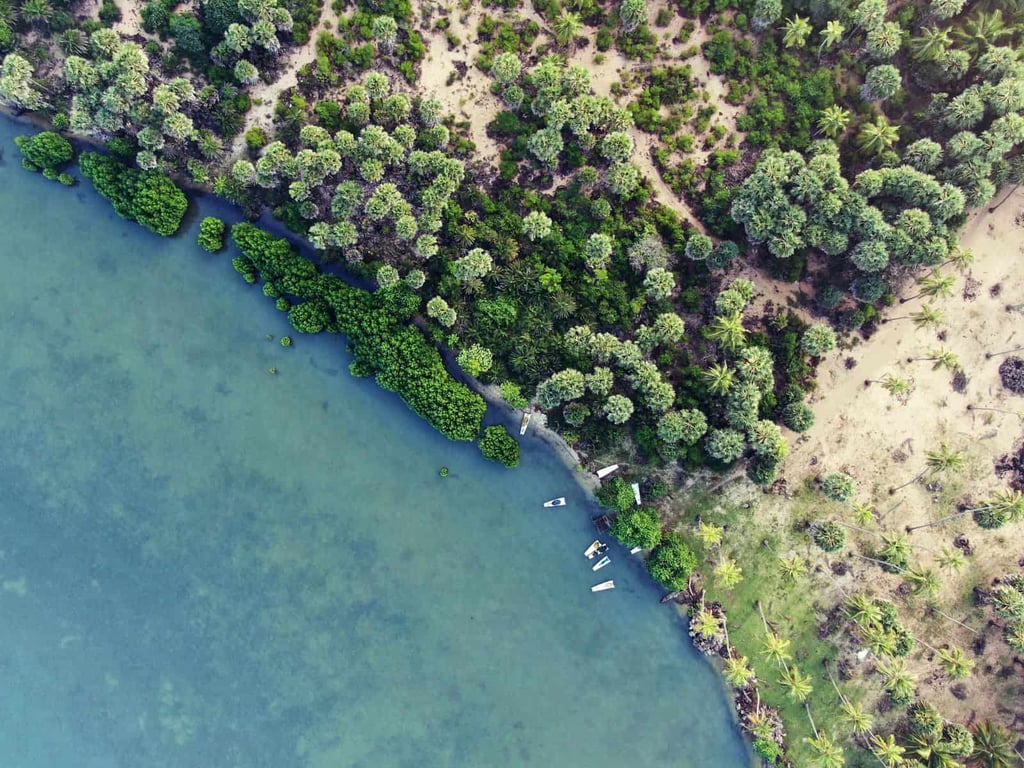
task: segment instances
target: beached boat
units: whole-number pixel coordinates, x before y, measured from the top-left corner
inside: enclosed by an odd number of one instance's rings
[[[566,506],[566,501],[565,497],[559,497],[554,499],[544,502],[543,506],[547,508]]]
[[[630,550],[630,554],[633,555],[637,554],[641,552],[642,552],[642,548],[638,546],[634,547]]]
[[[596,555],[598,550],[602,545],[599,540],[594,540],[589,547],[585,550],[584,555],[587,559],[593,559]]]
[[[640,484],[635,482],[631,484],[631,486],[637,506],[641,505]]]
[[[610,564],[611,560],[609,556],[604,556],[592,567],[592,571],[597,571]]]
[[[619,468],[619,464],[614,464],[607,467],[598,470],[596,474],[597,474],[598,479],[602,479],[615,471]]]
[[[532,416],[532,412],[525,412],[522,419],[519,432],[520,436],[525,435]]]
[[[591,587],[591,592],[597,592],[609,590],[614,589],[614,580],[607,580]]]

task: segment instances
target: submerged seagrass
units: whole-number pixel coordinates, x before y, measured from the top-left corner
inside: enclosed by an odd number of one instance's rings
[[[5,356],[0,375],[1,488],[3,700],[2,763],[27,768],[93,766],[441,766],[739,766],[748,763],[715,673],[692,653],[678,619],[662,606],[639,565],[612,551],[616,591],[592,596],[594,577],[581,553],[593,537],[573,477],[533,440],[524,442],[523,465],[515,474],[484,460],[474,446],[444,439],[388,392],[348,374],[343,341],[334,335],[298,336],[290,349],[276,339],[290,330],[283,316],[232,272],[232,251],[210,256],[196,245],[197,218],[175,239],[161,238],[119,218],[87,185],[68,191],[12,164],[11,126],[2,124],[0,138],[8,159],[0,168]],[[566,494],[568,510],[542,510],[540,500]],[[204,212],[231,218],[231,212],[206,203]]]

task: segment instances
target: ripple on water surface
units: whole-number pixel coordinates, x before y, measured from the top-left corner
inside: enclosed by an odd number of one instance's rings
[[[371,381],[350,378],[340,338],[298,336],[289,350],[265,338],[289,332],[283,316],[232,271],[229,254],[206,255],[195,244],[196,220],[180,238],[164,240],[120,219],[85,185],[68,190],[20,170],[11,140],[17,127],[1,125],[0,206],[4,359],[0,372],[0,597],[5,618],[0,625],[0,763],[19,768],[250,768],[371,766],[720,767],[749,765],[716,675],[689,649],[677,616],[661,605],[638,564],[619,550],[601,577],[616,578],[616,591],[592,596],[594,578],[581,554],[591,538],[585,499],[568,471],[534,440],[525,441],[523,467],[512,473],[483,461],[473,447],[444,440]],[[543,510],[538,502],[555,495],[569,496],[569,509]],[[209,201],[205,213],[233,214]]]

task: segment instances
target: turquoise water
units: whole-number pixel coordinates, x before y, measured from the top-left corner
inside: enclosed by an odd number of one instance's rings
[[[593,575],[581,553],[593,537],[586,500],[570,473],[535,438],[524,441],[523,467],[513,473],[483,461],[473,446],[448,442],[371,381],[350,378],[343,345],[337,337],[301,337],[286,350],[275,339],[288,331],[285,318],[232,271],[229,254],[207,255],[195,246],[196,218],[180,238],[165,240],[121,219],[85,185],[69,190],[20,169],[12,138],[18,127],[0,123],[0,252],[4,358],[0,371],[0,723],[0,763],[7,768],[344,768],[350,766],[724,767],[749,765],[717,676],[688,646],[680,619],[663,605],[637,562],[616,549],[611,567]],[[616,591],[594,595],[587,588],[603,578],[615,578]],[[541,500],[566,494],[570,508],[544,511]],[[209,200],[203,213],[233,214]]]

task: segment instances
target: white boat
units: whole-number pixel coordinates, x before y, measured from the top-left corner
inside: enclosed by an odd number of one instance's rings
[[[544,502],[543,506],[547,508],[566,506],[566,501],[565,497],[559,497],[554,499]]]
[[[637,505],[641,505],[640,484],[635,482],[630,485],[633,491],[635,500]]]
[[[596,474],[597,474],[598,479],[602,479],[615,471],[619,468],[619,464],[614,464],[607,467],[598,470]]]
[[[525,435],[532,416],[532,412],[525,412],[522,419],[519,432],[520,436]]]
[[[607,580],[591,587],[591,592],[597,592],[609,590],[614,589],[614,580]]]
[[[587,559],[593,559],[601,546],[601,542],[598,540],[594,540],[590,546],[585,550],[584,555]]]
[[[633,555],[637,554],[641,552],[642,552],[642,548],[638,546],[634,547],[630,550],[630,554]]]
[[[605,556],[592,567],[592,571],[596,572],[611,563],[611,557]]]

